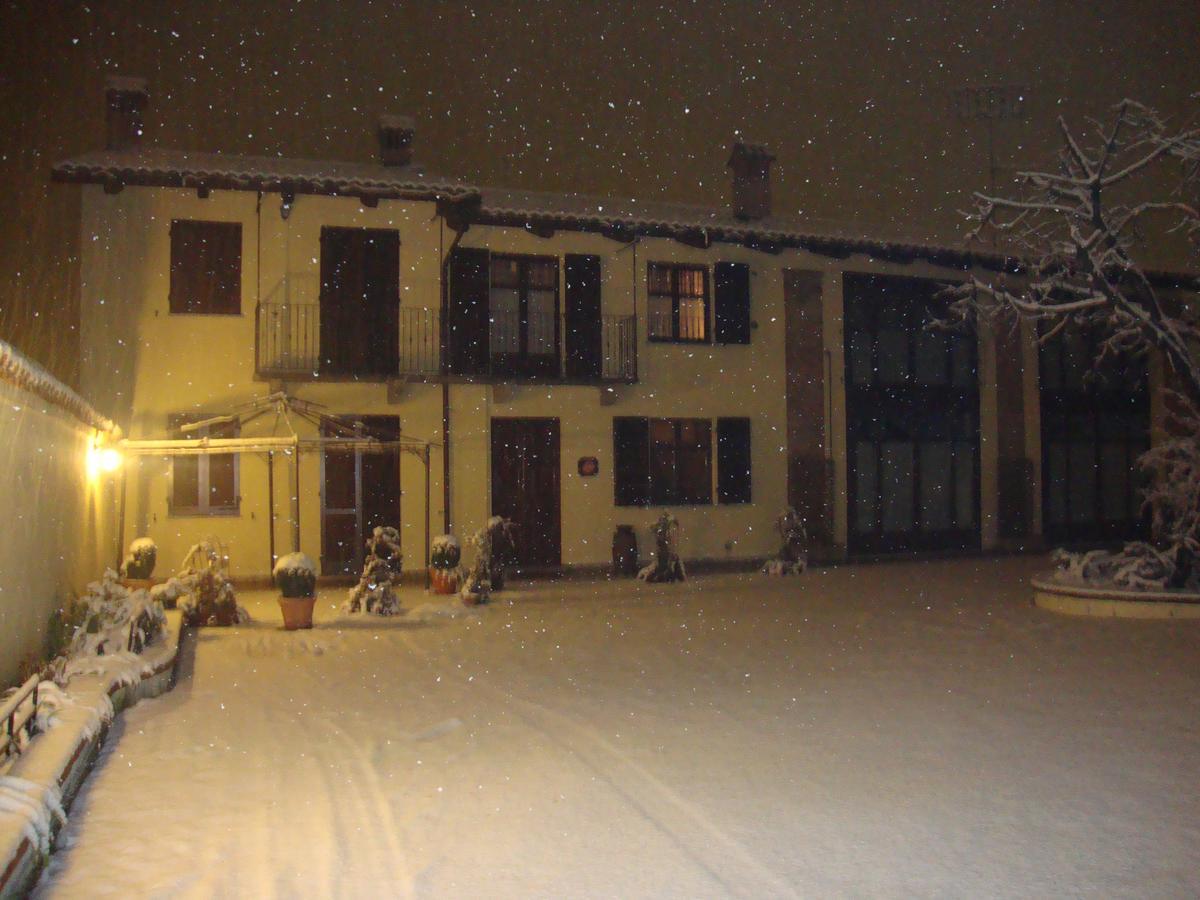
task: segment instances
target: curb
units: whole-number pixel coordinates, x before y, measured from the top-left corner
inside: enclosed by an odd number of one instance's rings
[[[1097,588],[1068,584],[1036,577],[1030,580],[1034,591],[1033,603],[1037,607],[1061,614],[1103,618],[1156,619],[1200,619],[1200,594],[1185,592],[1149,592],[1127,591],[1111,588]]]
[[[68,810],[99,754],[115,716],[138,701],[163,694],[173,688],[183,630],[180,611],[168,610],[163,643],[141,655],[146,667],[134,681],[119,673],[79,675],[71,679],[67,690],[76,703],[59,711],[55,718],[58,725],[36,736],[7,773],[9,777],[23,779],[60,796],[63,810]],[[34,818],[0,811],[0,898],[26,896],[33,888],[51,853],[61,823],[51,818],[48,854],[39,850]]]

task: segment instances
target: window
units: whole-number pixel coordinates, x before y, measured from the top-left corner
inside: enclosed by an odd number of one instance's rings
[[[241,313],[241,223],[172,220],[170,233],[171,259],[169,309],[172,314],[220,314],[235,315]]]
[[[1092,329],[1073,325],[1040,343],[1040,396],[1043,461],[1043,521],[1045,536],[1054,541],[1108,541],[1136,539],[1144,534],[1147,526],[1140,495],[1146,484],[1136,460],[1150,445],[1150,398],[1146,361],[1133,355],[1109,356],[1100,371],[1093,368],[1103,336]]]
[[[705,266],[648,263],[648,335],[651,340],[683,342],[706,342],[708,338],[708,272]]]
[[[721,418],[717,420],[717,492],[718,504],[742,504],[751,502],[751,451],[750,418]]]
[[[547,368],[546,374],[556,373],[558,337],[558,263],[557,258],[492,255],[490,265],[489,317],[489,341],[492,358],[521,368],[520,363],[528,363],[535,369]],[[531,370],[523,374],[538,374]]]
[[[711,468],[712,450],[711,422],[706,419],[653,419],[618,417],[614,419],[615,501],[617,505],[664,505],[707,504],[712,502]]]
[[[171,515],[228,515],[238,513],[238,455],[232,453],[173,456],[170,501]],[[219,423],[186,433],[179,430],[184,424],[203,420],[210,417],[202,414],[172,416],[170,423],[173,431],[177,431],[179,437],[194,438],[208,437],[217,438],[237,437],[239,431],[237,423]]]

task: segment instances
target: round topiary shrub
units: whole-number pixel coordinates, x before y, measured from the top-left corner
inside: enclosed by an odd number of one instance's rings
[[[128,553],[123,564],[124,576],[129,579],[146,580],[150,578],[156,563],[157,549],[155,542],[146,536],[134,540],[130,545]]]
[[[316,574],[315,565],[307,555],[298,552],[279,557],[273,569],[273,579],[283,596],[290,599],[307,599],[315,596]]]

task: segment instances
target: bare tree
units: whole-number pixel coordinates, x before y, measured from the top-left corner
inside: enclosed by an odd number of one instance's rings
[[[1122,553],[1063,557],[1070,564],[1093,569],[1089,574],[1131,586],[1180,585],[1192,577],[1193,559],[1200,551],[1200,365],[1194,350],[1200,335],[1195,307],[1164,296],[1139,259],[1153,238],[1174,237],[1188,242],[1194,259],[1200,259],[1200,206],[1196,196],[1200,180],[1200,128],[1171,128],[1154,110],[1126,99],[1107,124],[1092,120],[1084,133],[1076,133],[1060,118],[1062,142],[1055,171],[1020,172],[1014,197],[976,194],[970,238],[992,235],[1017,261],[1012,270],[991,280],[974,278],[954,290],[953,313],[964,319],[1022,318],[1038,322],[1043,343],[1071,327],[1086,328],[1101,337],[1092,370],[1100,371],[1109,361],[1143,355],[1153,349],[1162,354],[1177,386],[1172,411],[1175,438],[1144,455],[1140,463],[1151,472],[1151,486],[1145,495],[1152,522],[1152,543],[1129,544]]]

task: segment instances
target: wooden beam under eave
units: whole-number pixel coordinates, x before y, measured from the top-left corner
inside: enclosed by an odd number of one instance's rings
[[[120,194],[124,187],[124,183],[111,179],[104,181],[103,188],[105,194],[112,195]]]
[[[360,202],[364,208],[377,208],[379,203],[379,197],[376,195],[363,195],[359,198]]]
[[[705,230],[697,230],[680,233],[674,236],[675,240],[686,246],[702,249],[710,249],[712,242],[709,233]]]
[[[755,238],[749,238],[744,243],[744,247],[771,255],[776,255],[780,254],[783,248],[780,243],[772,241],[761,241]]]
[[[199,185],[196,189],[197,197],[202,200],[210,198],[210,188],[206,185]]]
[[[546,222],[535,222],[527,223],[526,228],[532,234],[540,238],[547,239],[554,237],[556,230],[554,226]]]
[[[636,235],[631,228],[621,225],[604,227],[601,231],[601,235],[606,238],[620,243],[627,244],[631,243],[636,239]]]

